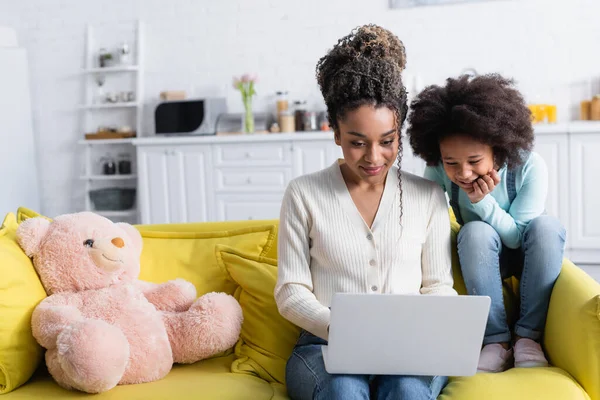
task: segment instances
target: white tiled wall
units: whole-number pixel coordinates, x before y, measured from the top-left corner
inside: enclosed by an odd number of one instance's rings
[[[18,31],[20,41],[29,51],[31,67],[34,126],[38,141],[41,168],[43,212],[52,215],[74,211],[73,194],[80,192],[75,155],[75,142],[80,136],[76,107],[82,100],[81,76],[77,74],[83,64],[85,23],[93,23],[103,31],[107,42],[131,34],[130,23],[139,18],[146,23],[145,91],[147,103],[155,99],[159,91],[166,89],[183,89],[196,96],[217,95],[227,96],[230,110],[241,110],[240,98],[230,85],[232,75],[249,71],[258,73],[261,81],[257,88],[256,109],[263,109],[269,105],[275,91],[284,88],[290,91],[294,99],[304,98],[314,105],[321,103],[314,77],[315,63],[336,40],[357,25],[372,22],[388,27],[404,40],[408,55],[407,75],[420,75],[424,83],[442,82],[445,77],[458,74],[463,68],[474,67],[480,72],[497,71],[516,78],[528,99],[534,100],[538,95],[559,103],[561,120],[567,119],[582,95],[590,96],[585,82],[600,75],[600,53],[597,46],[600,35],[600,3],[596,0],[512,0],[390,11],[387,0],[131,0],[0,0],[0,25],[14,26]]]

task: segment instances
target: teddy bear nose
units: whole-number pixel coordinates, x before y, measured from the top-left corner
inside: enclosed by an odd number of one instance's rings
[[[111,239],[111,243],[115,246],[119,248],[121,248],[125,246],[123,239],[119,237],[118,237]]]

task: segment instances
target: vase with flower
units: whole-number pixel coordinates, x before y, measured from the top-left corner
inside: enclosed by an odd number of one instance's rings
[[[242,133],[255,133],[254,122],[254,117],[252,107],[252,97],[256,94],[255,85],[258,80],[256,76],[245,74],[240,77],[234,77],[233,82],[233,87],[241,92],[244,111],[242,118]]]

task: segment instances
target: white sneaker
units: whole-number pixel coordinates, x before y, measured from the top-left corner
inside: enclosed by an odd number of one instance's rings
[[[515,344],[514,348],[515,354],[515,367],[521,368],[544,367],[548,367],[548,362],[539,343],[527,338],[520,338]]]
[[[513,353],[513,349],[505,349],[500,343],[486,344],[482,350],[481,350],[477,372],[484,373],[493,373],[502,372],[509,368],[512,360]]]

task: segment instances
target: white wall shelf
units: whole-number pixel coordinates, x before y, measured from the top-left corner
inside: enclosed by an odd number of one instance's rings
[[[110,103],[96,104],[84,105],[80,106],[80,109],[89,109],[87,110],[95,109],[99,109],[122,108],[129,108],[138,107],[140,103],[136,102],[121,102],[119,103]]]
[[[135,174],[115,174],[113,175],[97,175],[81,176],[80,179],[85,180],[113,181],[118,180],[126,180],[137,179],[137,175]]]
[[[127,66],[103,67],[83,69],[83,73],[88,74],[97,74],[112,73],[131,72],[135,72],[139,70],[139,67],[136,65],[131,65]]]
[[[123,139],[97,139],[89,140],[83,139],[78,141],[79,146],[80,145],[87,145],[91,146],[96,145],[103,145],[126,144],[130,144],[133,142],[133,138],[125,138]]]
[[[86,32],[86,45],[85,64],[82,69],[82,78],[84,82],[84,96],[82,100],[83,104],[78,107],[82,115],[79,134],[81,138],[86,133],[96,132],[100,125],[108,124],[133,126],[138,135],[142,130],[143,92],[143,25],[141,21],[137,21],[135,25],[135,46],[132,45],[131,64],[99,67],[97,63],[99,48],[110,45],[96,39],[106,40],[101,32],[96,35],[92,26],[88,24]],[[88,193],[93,189],[104,187],[118,187],[137,188],[137,171],[135,159],[136,155],[132,137],[125,139],[106,139],[90,140],[80,139],[76,142],[84,147],[82,154],[84,161],[83,170],[78,178],[83,181],[85,188],[84,209],[112,219],[116,222],[121,221],[132,223],[138,223],[138,212],[137,203],[132,209],[119,211],[105,211],[95,210]],[[96,102],[95,88],[97,87],[97,79],[103,75],[106,81],[119,82],[127,82],[127,87],[121,88],[117,86],[117,90],[133,90],[136,101],[112,103]],[[100,157],[107,155],[118,161],[117,153],[129,153],[131,164],[131,174],[121,175],[104,175],[98,174],[99,166],[95,164]],[[127,110],[130,109],[136,113],[115,113],[115,110]],[[131,79],[127,76],[122,77],[119,73],[130,74]],[[102,114],[108,110],[111,114]]]
[[[110,211],[90,210],[93,211],[93,212],[106,217],[108,218],[111,217],[119,218],[117,217],[131,217],[136,215],[138,210],[134,209],[129,209],[131,210],[117,211]]]

